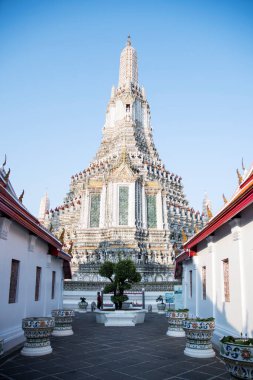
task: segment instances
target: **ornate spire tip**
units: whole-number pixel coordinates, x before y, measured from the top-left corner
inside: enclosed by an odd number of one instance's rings
[[[127,41],[127,46],[131,46],[131,37],[129,33]]]

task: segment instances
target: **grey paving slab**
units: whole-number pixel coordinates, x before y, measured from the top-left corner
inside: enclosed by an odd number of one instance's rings
[[[184,356],[185,338],[172,338],[166,336],[167,326],[167,320],[165,316],[156,314],[148,314],[145,323],[132,327],[105,327],[95,322],[95,315],[91,313],[86,314],[77,314],[73,325],[74,335],[67,337],[52,337],[51,342],[53,349],[53,353],[43,357],[29,358],[21,356],[19,352],[15,352],[0,361],[0,379],[15,380],[58,380],[62,379],[79,380],[93,379],[108,380],[166,380],[170,379],[179,380],[222,380],[229,379],[224,365],[219,358],[205,359],[195,359]]]

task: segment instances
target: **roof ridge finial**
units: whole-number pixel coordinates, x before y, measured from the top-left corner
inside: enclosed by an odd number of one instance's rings
[[[228,202],[223,192],[223,196],[222,194],[224,203],[225,204]]]
[[[5,158],[3,164],[2,165],[2,169],[4,169],[4,165],[5,166],[7,162],[7,157],[5,153]]]
[[[239,171],[239,169],[237,169],[237,175],[239,184],[240,186],[243,181],[243,178]]]
[[[245,172],[245,168],[246,169],[244,165],[244,161],[242,157],[242,168],[243,172]]]
[[[129,33],[127,40],[127,46],[131,46],[131,37]]]
[[[19,195],[19,200],[22,204],[23,203],[23,199],[25,191],[24,192],[24,188],[20,196]]]

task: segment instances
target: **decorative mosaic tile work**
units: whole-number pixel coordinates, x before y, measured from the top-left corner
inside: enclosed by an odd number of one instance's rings
[[[90,227],[92,228],[99,227],[100,211],[100,194],[95,193],[91,193],[93,194],[90,194]]]
[[[224,261],[223,259],[223,268],[224,286],[224,294],[225,302],[230,302],[230,294],[229,277],[229,259],[225,259]]]
[[[129,188],[125,186],[120,186],[119,189],[119,225],[128,225],[128,204]]]
[[[147,216],[148,228],[156,228],[157,226],[156,208],[156,196],[154,195],[147,195]]]

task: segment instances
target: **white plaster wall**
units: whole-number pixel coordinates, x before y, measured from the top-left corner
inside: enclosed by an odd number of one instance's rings
[[[253,257],[253,206],[249,206],[242,214],[241,227],[241,233],[242,249],[244,261],[244,274],[243,278],[244,282],[245,306],[245,324],[243,327],[243,334],[247,333],[249,337],[253,337],[253,306],[252,283],[252,279]]]
[[[65,308],[69,308],[78,309],[78,302],[80,302],[80,297],[85,297],[88,304],[87,310],[91,312],[91,302],[96,302],[97,298],[97,292],[102,290],[100,289],[99,288],[96,292],[95,290],[79,291],[64,291],[63,300],[63,307]],[[161,295],[165,296],[165,292],[163,291],[159,291],[147,292],[146,290],[145,295],[145,309],[147,310],[149,305],[152,305],[152,311],[154,312],[158,312],[156,299]],[[134,301],[136,298],[138,301],[142,298],[139,294],[138,296],[131,295]],[[106,302],[108,299],[108,295],[106,295]]]
[[[135,182],[133,182],[129,184],[129,193],[128,210],[128,225],[131,227],[135,227]]]
[[[125,115],[125,106],[123,102],[119,99],[117,100],[116,100],[115,117],[115,121],[118,121],[123,119]]]
[[[0,238],[0,278],[1,300],[0,327],[0,335],[5,341],[4,347],[5,351],[11,348],[22,341],[23,341],[22,318],[37,316],[51,316],[51,309],[62,308],[62,286],[63,282],[62,265],[62,260],[47,255],[48,247],[41,239],[36,239],[34,250],[33,252],[29,251],[29,233],[24,229],[14,222],[12,223],[6,240]],[[20,260],[17,297],[17,302],[9,305],[9,292],[11,265],[12,259]],[[39,300],[35,302],[35,288],[36,266],[40,266],[42,269],[41,273],[40,294]],[[56,270],[55,298],[51,300],[52,270]]]
[[[157,229],[163,229],[163,217],[162,202],[162,198],[161,191],[159,191],[156,195],[156,204],[157,222]]]
[[[253,206],[250,206],[240,214],[240,219],[227,223],[216,231],[213,237],[207,241],[201,242],[198,246],[198,255],[189,260],[185,261],[183,267],[183,279],[184,301],[185,307],[189,308],[191,314],[201,317],[207,317],[211,316],[215,317],[216,325],[214,337],[214,341],[217,345],[219,340],[223,335],[231,335],[240,336],[241,332],[248,335],[249,337],[253,337],[253,301],[251,284],[253,261]],[[225,302],[224,293],[223,268],[223,260],[229,258],[229,268],[230,302]],[[202,292],[202,283],[201,278],[203,266],[206,266],[207,276],[207,299],[203,301]],[[193,295],[190,299],[189,292],[189,271],[193,271]]]

